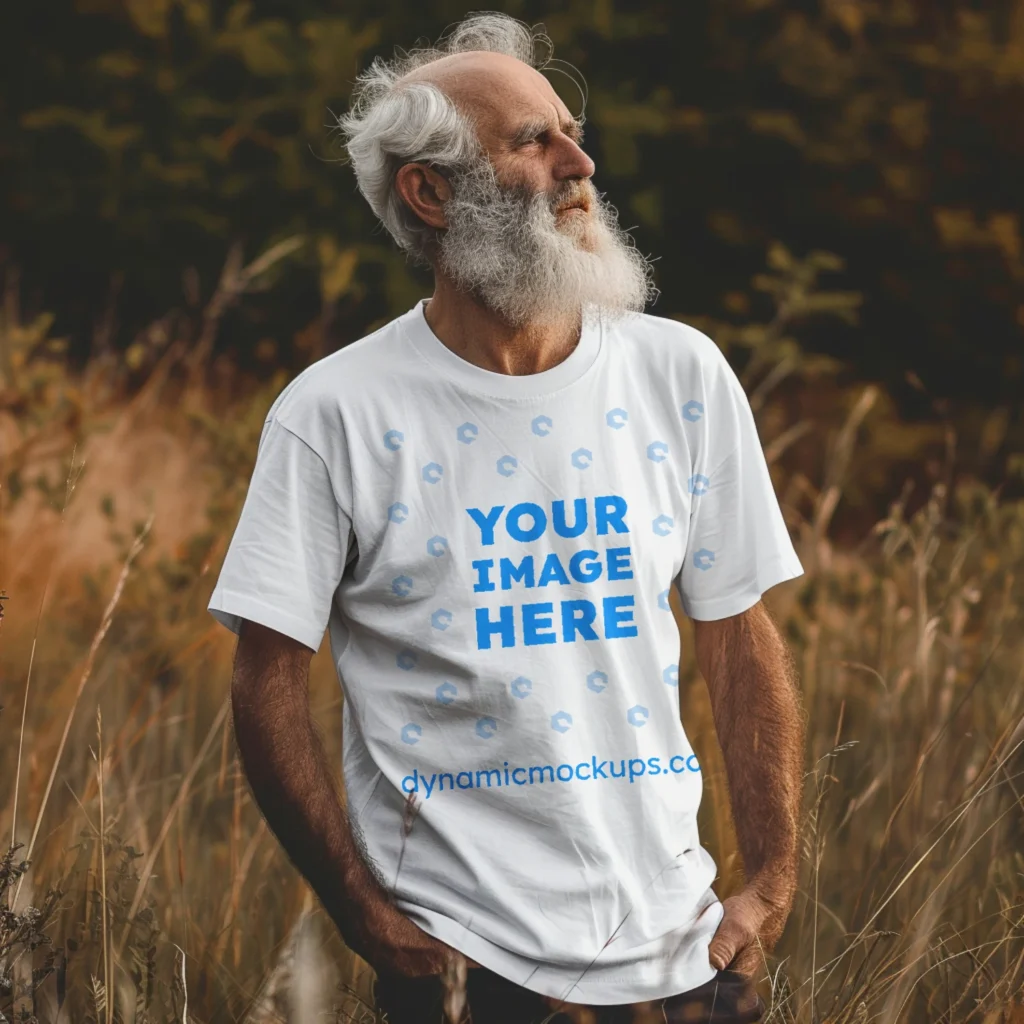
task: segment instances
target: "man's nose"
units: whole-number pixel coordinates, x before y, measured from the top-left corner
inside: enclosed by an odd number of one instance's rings
[[[596,167],[593,161],[580,145],[574,141],[566,139],[564,145],[560,147],[558,159],[555,168],[555,175],[557,179],[576,178],[591,178],[595,172]]]
[[[563,171],[564,177],[588,178],[592,177],[596,170],[596,166],[588,154],[575,144],[572,148],[576,151],[566,158],[566,165]]]

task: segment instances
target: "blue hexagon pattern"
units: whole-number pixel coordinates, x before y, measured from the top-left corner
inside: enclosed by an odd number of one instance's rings
[[[476,734],[484,739],[489,739],[493,737],[497,730],[497,723],[495,719],[491,717],[485,716],[479,719],[476,724],[475,729]]]
[[[678,685],[678,664],[673,663],[673,664],[666,666],[663,672],[663,680],[666,684],[674,687]]]
[[[702,548],[693,553],[693,565],[698,569],[704,571],[711,569],[715,560],[715,553],[707,548]]]
[[[439,482],[443,474],[443,467],[439,464],[435,462],[431,462],[422,467],[422,476],[425,481],[432,484]]]
[[[519,676],[510,683],[510,691],[513,696],[519,699],[524,699],[529,696],[532,691],[532,681],[524,676]]]
[[[701,474],[695,474],[688,479],[688,488],[689,492],[696,496],[701,496],[707,492],[710,482],[709,478]]]
[[[592,453],[589,449],[581,447],[572,452],[571,461],[576,468],[585,469],[590,467],[592,460]]]
[[[409,511],[408,506],[401,502],[396,502],[388,507],[388,517],[389,521],[397,523],[404,523],[408,517]]]
[[[606,422],[608,426],[614,429],[621,429],[626,423],[628,419],[628,415],[627,411],[621,408],[613,408],[606,413]]]
[[[531,425],[532,432],[538,436],[546,436],[550,433],[553,426],[553,421],[548,415],[539,415],[532,420]]]
[[[453,617],[452,613],[448,610],[440,607],[431,614],[431,623],[433,628],[444,631],[451,625]]]
[[[391,589],[394,594],[401,597],[408,596],[412,590],[414,585],[412,578],[406,575],[399,575],[392,580]]]
[[[389,429],[383,436],[383,442],[385,447],[392,451],[397,451],[402,447],[402,443],[404,436],[401,431],[394,429]]]
[[[641,705],[635,705],[627,711],[626,715],[628,723],[635,727],[640,727],[646,724],[649,717],[649,710],[645,707]]]
[[[666,536],[671,532],[674,526],[674,521],[671,516],[664,515],[660,515],[652,521],[652,529],[654,533],[660,536]]]
[[[470,444],[478,437],[479,429],[474,423],[466,422],[457,427],[456,434],[458,441],[464,444]]]
[[[567,732],[572,724],[572,715],[564,711],[560,711],[551,716],[551,725],[552,729],[561,733]]]
[[[586,682],[587,688],[596,693],[603,692],[608,684],[608,677],[606,673],[596,669],[587,676]]]
[[[411,745],[417,744],[422,733],[422,727],[415,723],[409,723],[402,727],[400,734],[402,742]]]
[[[457,695],[457,687],[449,681],[444,681],[436,688],[435,693],[436,701],[441,704],[448,705],[454,701]]]
[[[653,441],[647,447],[646,451],[648,459],[655,462],[660,462],[664,461],[669,451],[668,446],[664,441]]]

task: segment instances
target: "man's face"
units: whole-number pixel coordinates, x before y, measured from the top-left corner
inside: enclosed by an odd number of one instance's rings
[[[437,256],[442,270],[461,288],[513,325],[558,321],[591,307],[614,319],[632,312],[642,312],[653,288],[650,266],[618,226],[615,209],[602,201],[588,178],[561,181],[550,191],[536,191],[531,184],[519,182],[502,184],[488,159],[475,168],[451,178],[453,192],[444,209],[448,227],[441,237]]]
[[[589,307],[613,318],[642,309],[655,292],[650,265],[618,226],[616,210],[602,201],[590,179],[596,167],[581,147],[582,130],[543,74],[521,62],[502,55],[478,52],[455,55],[429,66],[429,75],[475,123],[484,156],[476,166],[461,169],[450,176],[451,193],[444,205],[445,224],[437,254],[438,269],[512,325],[561,321]]]
[[[546,194],[558,228],[568,230],[582,248],[593,249],[593,240],[588,238],[591,212],[596,204],[597,195],[590,180],[595,170],[595,164],[582,148],[584,134],[582,124],[574,118],[543,75],[514,61],[500,90],[502,102],[494,103],[492,95],[477,101],[480,111],[478,119],[481,142],[495,173],[496,182],[506,198],[511,199],[517,195],[522,202],[537,194]]]

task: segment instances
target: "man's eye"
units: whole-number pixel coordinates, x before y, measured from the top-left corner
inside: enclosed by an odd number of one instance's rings
[[[522,146],[529,145],[533,143],[542,143],[549,133],[545,132],[526,140],[519,145]],[[582,146],[584,141],[584,138],[582,133],[568,135],[577,145]]]

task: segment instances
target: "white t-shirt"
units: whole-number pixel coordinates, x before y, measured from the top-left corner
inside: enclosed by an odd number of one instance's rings
[[[539,374],[515,376],[488,371],[459,357],[433,334],[420,302],[378,331],[315,363],[284,388],[268,413],[244,506],[208,609],[235,633],[245,617],[318,649],[326,627],[344,696],[343,772],[350,818],[404,912],[428,932],[518,985],[574,1003],[611,1004],[656,999],[694,988],[716,975],[706,951],[723,913],[712,886],[717,866],[698,840],[701,770],[680,720],[678,680],[679,635],[667,597],[675,585],[689,617],[712,620],[746,611],[771,587],[803,573],[779,508],[748,401],[728,362],[708,336],[679,322],[647,314],[585,325],[578,345],[563,362]],[[416,797],[411,829],[403,813],[409,795]]]

